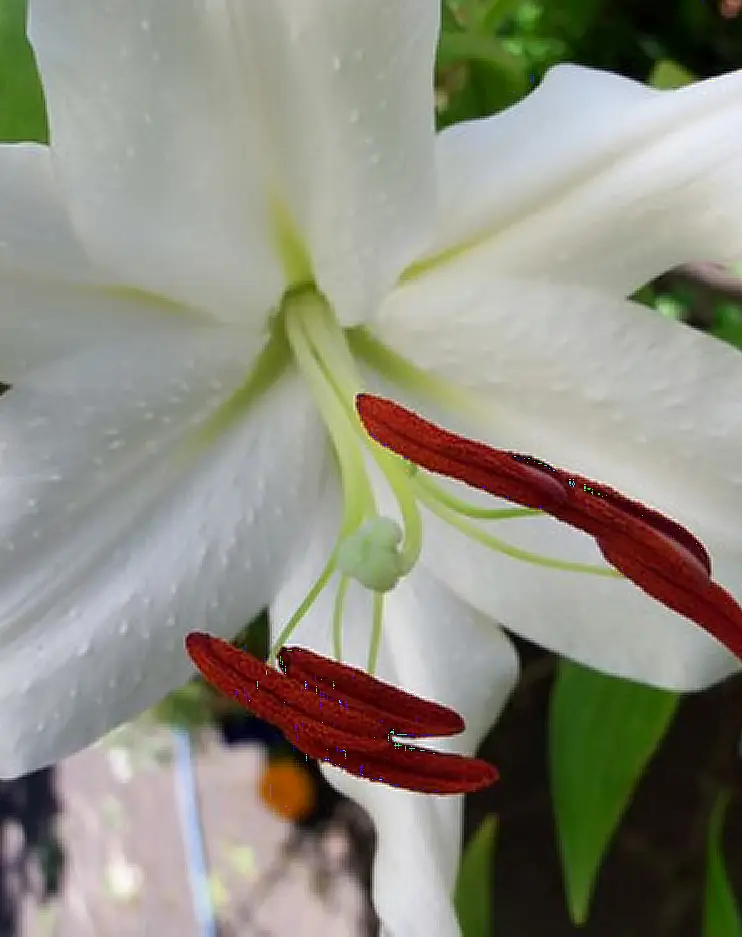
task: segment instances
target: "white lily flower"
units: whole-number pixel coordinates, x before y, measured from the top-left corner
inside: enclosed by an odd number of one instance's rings
[[[677,518],[710,546],[717,581],[742,596],[738,509],[742,487],[742,359],[736,352],[624,300],[637,286],[679,262],[742,257],[742,74],[663,93],[585,68],[559,67],[523,103],[498,116],[434,134],[432,72],[439,21],[439,0],[30,0],[30,30],[46,93],[53,144],[0,146],[0,377],[14,385],[0,400],[0,727],[0,774],[9,778],[79,749],[183,683],[191,673],[182,636],[200,628],[230,638],[267,604],[277,642],[304,645],[359,665],[375,662],[379,677],[457,709],[469,727],[449,748],[471,753],[499,712],[517,676],[517,656],[497,621],[561,653],[613,673],[673,688],[699,688],[732,672],[736,663],[714,640],[607,571],[591,540],[544,517],[472,520],[454,487],[409,477],[398,460],[366,440],[352,410],[357,391],[378,388],[503,447],[519,449],[601,480]],[[460,848],[462,797],[432,797],[391,789],[327,769],[330,781],[369,808],[380,836],[372,895],[388,936],[458,935],[451,897]],[[541,555],[526,563],[495,549],[492,535]]]

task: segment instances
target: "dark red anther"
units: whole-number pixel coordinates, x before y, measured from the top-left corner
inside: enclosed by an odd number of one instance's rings
[[[513,454],[494,449],[442,429],[395,403],[367,394],[359,394],[356,399],[357,410],[367,431],[376,441],[417,465],[436,473],[445,475],[527,507],[551,512],[551,508],[566,501],[567,496],[563,485],[547,464],[524,457],[514,458]]]
[[[331,745],[326,745],[323,739],[317,737],[313,727],[300,732],[301,749],[312,758],[328,762],[357,776],[422,793],[446,794],[469,793],[489,786],[496,782],[499,776],[496,768],[483,760],[453,753],[443,753],[385,739],[383,744],[374,744],[375,740],[359,739],[338,734]]]
[[[629,498],[607,486],[554,467],[531,456],[499,450],[442,429],[389,400],[363,394],[356,398],[357,411],[369,434],[382,445],[423,468],[455,479],[526,507],[538,509],[594,537],[606,561],[653,598],[700,625],[742,660],[742,609],[730,594],[711,580],[711,563],[706,548],[691,532],[663,514]]]
[[[486,762],[473,758],[410,746],[392,739],[392,733],[412,737],[456,734],[466,728],[462,717],[445,706],[409,694],[354,668],[327,659],[304,648],[283,648],[278,656],[285,672],[284,676],[253,656],[219,639],[200,633],[190,633],[186,638],[187,653],[208,682],[263,719],[276,725],[289,741],[308,756],[328,762],[361,777],[420,792],[439,793],[464,793],[488,786],[497,779],[497,771]]]
[[[360,704],[370,713],[378,713],[384,725],[390,724],[389,730],[397,735],[430,737],[454,735],[464,731],[465,722],[458,713],[440,704],[413,695],[369,675],[364,671],[349,665],[340,665],[305,648],[292,647],[282,649],[279,655],[279,664],[287,675],[321,689],[327,683],[336,697]]]

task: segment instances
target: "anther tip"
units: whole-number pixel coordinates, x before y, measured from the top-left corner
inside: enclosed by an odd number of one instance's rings
[[[500,780],[500,774],[497,768],[487,762],[477,759],[477,769],[470,788],[468,792],[472,792],[484,789],[493,785]]]
[[[365,393],[360,393],[356,395],[355,402],[356,409],[361,421],[365,423],[370,419],[372,419],[375,411],[378,413],[379,408],[392,408],[394,405],[389,401],[371,394]]]
[[[200,632],[189,632],[185,638],[185,648],[189,656],[193,660],[207,652],[213,640],[208,634]]]

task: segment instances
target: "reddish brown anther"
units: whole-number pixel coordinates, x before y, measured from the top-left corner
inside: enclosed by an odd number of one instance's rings
[[[192,632],[186,638],[186,649],[193,662],[207,681],[261,718],[277,726],[288,740],[307,756],[330,763],[361,777],[420,792],[437,793],[465,793],[485,787],[497,780],[496,768],[478,759],[409,746],[393,739],[393,734],[408,737],[454,735],[466,728],[460,715],[444,706],[409,694],[362,671],[328,659],[303,648],[283,648],[278,656],[284,675],[248,653],[210,635]]]
[[[465,729],[464,720],[458,713],[440,704],[422,699],[389,684],[370,676],[364,671],[349,665],[339,665],[334,661],[301,647],[285,647],[279,653],[279,664],[286,675],[322,692],[327,685],[337,699],[346,697],[362,705],[367,713],[378,715],[379,723],[396,735],[415,736],[445,736],[458,734]]]
[[[377,442],[419,466],[460,481],[526,507],[539,509],[555,518],[594,537],[606,561],[653,598],[697,623],[742,660],[742,609],[730,594],[711,580],[711,562],[705,547],[693,534],[672,519],[600,483],[553,467],[531,456],[496,449],[445,430],[389,400],[363,394],[356,397],[357,410],[367,431]]]

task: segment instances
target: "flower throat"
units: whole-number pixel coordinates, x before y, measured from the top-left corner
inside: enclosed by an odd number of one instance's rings
[[[614,570],[596,565],[565,562],[513,547],[484,528],[481,522],[541,514],[540,506],[485,510],[451,494],[417,468],[416,464],[378,444],[367,432],[356,409],[356,401],[366,388],[358,363],[408,392],[451,405],[465,405],[461,395],[389,350],[362,327],[344,331],[326,300],[313,288],[301,287],[287,293],[272,323],[273,337],[264,355],[289,359],[303,377],[323,420],[331,443],[342,488],[342,519],[336,543],[320,575],[276,639],[268,659],[271,664],[335,573],[340,576],[332,619],[333,653],[341,661],[344,601],[352,579],[373,593],[372,628],[367,663],[369,673],[376,671],[382,631],[384,597],[418,562],[422,549],[423,527],[421,506],[471,538],[514,559],[566,571],[612,576],[618,575]],[[393,499],[395,518],[379,512],[377,495],[369,471],[381,476]]]

